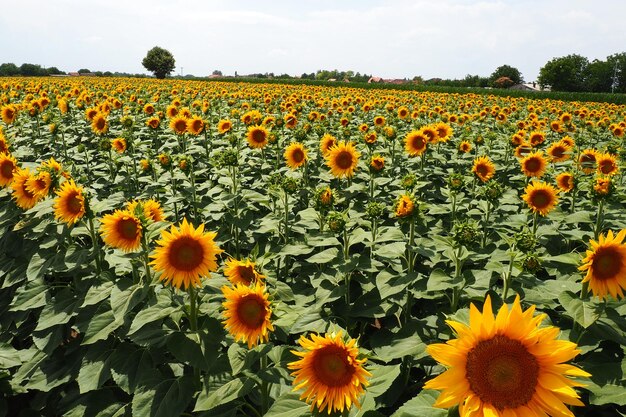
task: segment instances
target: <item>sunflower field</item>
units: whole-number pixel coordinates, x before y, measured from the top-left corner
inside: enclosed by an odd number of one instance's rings
[[[626,105],[485,95],[293,85],[109,78],[1,78],[0,89],[0,416],[298,417],[311,415],[460,417],[626,416],[626,187],[624,183]]]

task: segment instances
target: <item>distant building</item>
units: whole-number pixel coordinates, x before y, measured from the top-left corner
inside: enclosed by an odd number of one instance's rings
[[[546,87],[542,89],[539,84],[535,82],[530,82],[532,83],[524,83],[512,85],[512,86],[508,88],[514,90],[527,91],[550,91],[550,87]]]
[[[383,79],[380,77],[371,77],[368,81],[368,83],[379,83],[383,82]]]

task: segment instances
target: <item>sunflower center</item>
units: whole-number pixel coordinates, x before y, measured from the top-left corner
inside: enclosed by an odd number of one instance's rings
[[[335,159],[335,163],[340,169],[345,170],[349,169],[352,166],[353,162],[353,158],[351,153],[347,151],[342,151],[337,154],[337,155]]]
[[[67,209],[70,213],[75,214],[79,214],[83,209],[83,203],[81,199],[79,197],[78,193],[73,193],[67,200]]]
[[[564,156],[565,150],[564,148],[560,147],[555,147],[552,152],[552,156],[556,158],[560,158]]]
[[[602,161],[600,165],[600,169],[603,174],[608,174],[612,172],[613,170],[613,165],[612,161],[608,160],[606,161]]]
[[[531,201],[534,208],[541,209],[547,207],[551,201],[551,197],[549,193],[544,190],[537,190],[532,194]]]
[[[266,139],[266,137],[265,132],[264,132],[261,130],[253,130],[251,134],[252,141],[258,143],[264,143]]]
[[[169,254],[169,260],[171,265],[176,269],[184,271],[192,271],[196,268],[201,265],[204,257],[204,249],[200,242],[191,237],[181,237],[172,243]]]
[[[1,164],[0,165],[0,174],[5,178],[12,178],[13,176],[13,171],[14,167],[13,163],[9,160],[10,161],[5,161]]]
[[[505,336],[499,335],[479,343],[467,354],[466,376],[471,389],[482,401],[490,404],[499,410],[518,407],[527,404],[533,397],[538,380],[539,366],[535,358],[520,341],[510,339]]]
[[[479,176],[486,176],[489,172],[489,168],[487,165],[483,164],[479,164],[476,168],[476,171]]]
[[[418,136],[414,138],[412,142],[412,147],[417,150],[420,150],[424,148],[426,143],[423,137],[419,136]]]
[[[237,304],[237,316],[242,323],[247,327],[253,329],[259,328],[265,320],[266,311],[264,302],[255,295],[247,295]]]
[[[118,222],[118,231],[123,239],[133,240],[137,238],[139,231],[139,227],[135,219],[129,217],[125,217]]]
[[[344,386],[350,383],[355,370],[351,363],[349,362],[347,352],[339,347],[335,346],[327,346],[318,351],[314,359],[314,368],[316,377],[325,385],[331,387]]]
[[[175,130],[178,132],[185,132],[187,128],[187,126],[186,121],[181,119],[182,120],[178,120],[175,124]]]
[[[293,150],[291,156],[294,162],[297,163],[301,163],[304,159],[304,152],[300,149],[298,148]]]
[[[250,265],[246,266],[239,266],[237,271],[242,280],[249,284],[255,281],[255,276],[254,267]]]
[[[103,130],[106,124],[106,120],[103,118],[99,118],[98,120],[97,118],[95,125],[98,130]]]
[[[532,158],[528,160],[527,160],[525,164],[525,167],[528,172],[534,173],[538,172],[541,168],[541,162],[536,158]]]
[[[622,255],[614,246],[609,246],[607,247],[602,247],[598,248],[593,258],[593,263],[592,263],[594,275],[601,280],[610,279],[616,276],[622,267]]]

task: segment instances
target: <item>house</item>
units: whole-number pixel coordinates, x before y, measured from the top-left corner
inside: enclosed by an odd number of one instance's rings
[[[380,77],[371,77],[368,81],[368,83],[379,83],[383,82],[383,79]]]

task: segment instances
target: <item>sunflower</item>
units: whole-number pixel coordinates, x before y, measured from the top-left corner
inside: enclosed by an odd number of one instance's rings
[[[583,265],[578,268],[582,271],[588,271],[582,283],[588,283],[590,289],[595,296],[604,299],[608,299],[609,294],[615,299],[624,298],[623,290],[626,289],[626,246],[623,242],[626,235],[626,228],[615,235],[609,230],[606,235],[600,234],[598,241],[590,240],[590,249],[586,251],[586,257],[582,260]]]
[[[602,177],[597,177],[593,186],[594,193],[598,195],[599,196],[604,196],[608,195],[611,190],[611,178],[610,176],[604,177],[600,176]]]
[[[521,167],[522,172],[528,177],[534,177],[539,178],[543,176],[545,172],[547,166],[547,162],[544,157],[542,151],[536,151],[530,153],[520,161]]]
[[[263,126],[249,126],[247,133],[247,140],[250,147],[253,148],[262,149],[268,144],[269,134],[268,130]]]
[[[153,104],[149,103],[148,103],[144,105],[143,110],[146,115],[151,115],[155,112],[155,108]]]
[[[170,127],[174,133],[178,135],[182,135],[186,133],[187,131],[187,121],[188,119],[181,115],[177,115],[173,117],[172,117],[170,121]]]
[[[495,166],[488,156],[482,156],[475,159],[473,164],[472,171],[482,182],[486,182],[494,177],[496,171]]]
[[[260,343],[267,342],[269,338],[269,332],[275,330],[270,320],[272,312],[270,306],[270,302],[264,285],[257,281],[253,287],[241,284],[236,284],[231,288],[226,286],[222,287],[222,291],[226,299],[223,303],[224,310],[223,315],[225,319],[223,323],[230,334],[234,337],[236,342],[242,341],[247,343],[249,349]]]
[[[191,134],[196,136],[203,132],[205,128],[205,123],[202,118],[198,116],[195,116],[187,120],[187,131]]]
[[[25,183],[25,187],[30,193],[34,195],[39,199],[44,199],[48,194],[52,185],[52,178],[49,172],[45,171],[41,171],[35,176],[31,176],[27,179]]]
[[[514,153],[516,157],[520,158],[524,158],[527,155],[532,152],[532,146],[528,143],[524,141],[518,146],[517,146]]]
[[[179,227],[172,225],[169,231],[165,230],[161,231],[161,239],[157,241],[158,246],[151,256],[154,260],[150,263],[156,272],[162,272],[159,279],[166,284],[170,284],[179,289],[186,289],[192,286],[199,286],[201,277],[217,270],[216,256],[222,252],[213,239],[217,236],[215,232],[204,232],[204,223],[196,228],[184,218]]]
[[[566,145],[563,141],[559,141],[554,143],[547,149],[547,153],[549,156],[551,162],[561,162],[569,159],[569,155],[570,147]]]
[[[597,169],[598,174],[603,175],[607,175],[609,176],[614,175],[618,172],[619,168],[617,162],[617,160],[615,156],[609,153],[603,153],[599,155],[598,154],[596,159]]]
[[[2,107],[0,111],[1,117],[3,121],[7,124],[12,124],[15,120],[17,117],[18,110],[17,109],[14,105],[9,104]]]
[[[160,124],[160,119],[157,117],[151,117],[146,121],[146,125],[153,129],[155,129],[159,128]]]
[[[255,263],[248,259],[242,260],[238,260],[231,258],[225,262],[224,274],[233,285],[240,284],[248,286],[265,278],[265,276],[259,273],[255,267]]]
[[[371,132],[366,132],[364,136],[364,140],[367,144],[371,145],[375,143],[377,140],[377,133],[374,131],[369,131]]]
[[[102,113],[97,113],[95,117],[93,118],[91,126],[93,132],[97,134],[105,134],[108,130],[108,123],[106,117],[106,115]]]
[[[568,377],[587,377],[591,375],[577,367],[563,363],[572,359],[580,352],[574,342],[556,339],[560,329],[553,326],[538,328],[547,315],[541,314],[534,317],[535,305],[523,312],[518,295],[510,309],[505,303],[494,318],[490,297],[486,297],[482,313],[474,305],[470,305],[470,326],[448,319],[447,324],[455,331],[458,337],[445,343],[431,344],[426,350],[434,359],[448,368],[445,372],[427,382],[423,388],[443,390],[433,406],[446,409],[458,404],[460,417],[481,416],[502,417],[575,416],[566,405],[584,406],[573,387],[584,386]]]
[[[40,199],[40,197],[29,191],[26,187],[27,181],[33,176],[28,168],[16,168],[13,172],[13,178],[10,186],[13,191],[12,195],[15,200],[17,205],[22,209],[27,210],[35,206],[35,205]]]
[[[567,192],[571,191],[574,187],[574,176],[569,172],[564,172],[559,174],[556,178],[556,182],[559,189],[563,192]]]
[[[370,166],[370,167],[373,171],[378,172],[382,170],[384,168],[385,164],[385,158],[378,154],[376,154],[371,157]]]
[[[103,241],[111,247],[118,248],[126,252],[131,252],[136,250],[141,245],[142,231],[142,227],[141,222],[133,213],[128,211],[116,210],[114,213],[103,216],[101,220],[101,226],[100,231]]]
[[[415,130],[408,133],[404,139],[406,152],[411,156],[419,156],[425,152],[427,147],[428,139],[421,131],[415,131]]]
[[[436,143],[438,140],[438,134],[434,127],[430,125],[421,128],[420,131],[427,139],[427,142],[433,144],[431,143]]]
[[[221,135],[222,134],[226,133],[231,130],[232,126],[232,122],[230,120],[226,119],[221,119],[218,123],[217,128],[218,126],[218,131]]]
[[[384,116],[375,116],[373,120],[375,126],[380,127],[384,126],[386,122],[386,120]]]
[[[55,217],[71,226],[79,220],[85,215],[85,198],[83,194],[83,189],[75,184],[73,180],[68,180],[62,184],[60,188],[56,193],[57,196],[54,203],[54,207]]]
[[[453,134],[453,129],[447,124],[442,122],[438,122],[440,123],[437,123],[433,126],[437,134],[437,141],[440,142],[446,142],[451,138]]]
[[[351,339],[346,343],[343,339],[342,332],[327,334],[323,337],[314,334],[307,338],[303,335],[298,341],[304,352],[292,350],[291,352],[301,358],[288,364],[288,368],[294,371],[290,374],[295,377],[293,384],[295,386],[294,391],[305,388],[300,398],[311,404],[311,412],[315,407],[320,413],[327,409],[329,415],[332,411],[339,412],[350,409],[353,403],[360,408],[359,398],[364,392],[364,388],[369,385],[368,378],[372,375],[364,367],[366,359],[359,359],[359,350],[355,339]]]
[[[397,114],[400,119],[404,119],[408,117],[409,115],[409,110],[406,106],[402,106],[398,108],[397,113]]]
[[[404,195],[400,195],[396,201],[394,208],[395,214],[397,218],[403,218],[410,217],[414,213],[415,209],[415,204],[414,200],[412,196],[407,194],[402,194]]]
[[[598,152],[594,149],[586,149],[581,152],[578,162],[581,168],[585,174],[590,174],[596,169],[597,165],[597,158]]]
[[[288,167],[294,170],[300,167],[306,163],[308,159],[308,154],[307,150],[303,144],[298,142],[294,142],[287,147],[284,152],[284,158]]]
[[[327,133],[320,139],[320,150],[323,156],[326,156],[331,148],[337,144],[337,138]]]
[[[353,143],[351,142],[340,141],[330,149],[327,155],[325,155],[326,163],[331,169],[331,173],[337,178],[346,177],[352,177],[357,166],[360,154],[356,149]]]
[[[472,144],[468,141],[463,141],[459,144],[458,151],[464,153],[468,153],[470,152],[472,148]]]
[[[294,128],[297,124],[297,119],[295,115],[290,113],[288,113],[283,117],[284,125],[287,128]]]
[[[92,121],[99,112],[97,108],[93,107],[85,110],[85,117],[88,121]]]
[[[168,118],[172,118],[178,115],[179,111],[176,105],[174,104],[170,104],[166,109],[166,114]]]
[[[529,134],[529,139],[530,145],[534,147],[538,145],[543,143],[545,140],[545,135],[543,132],[539,131],[534,131]]]
[[[525,189],[525,193],[522,197],[532,211],[538,213],[542,216],[546,216],[551,211],[555,208],[558,200],[558,190],[551,185],[534,179]]]
[[[11,154],[2,152],[4,153],[0,153],[0,186],[4,187],[10,184],[13,179],[15,170],[17,169],[17,161]]]
[[[125,152],[127,148],[127,144],[126,139],[119,137],[112,140],[111,141],[111,146],[116,152],[121,153]]]
[[[147,219],[156,222],[164,221],[166,217],[161,207],[160,203],[154,200],[150,199],[151,200],[139,201],[132,201],[127,204],[126,210],[131,213],[137,214],[136,209],[140,204],[144,217]]]

